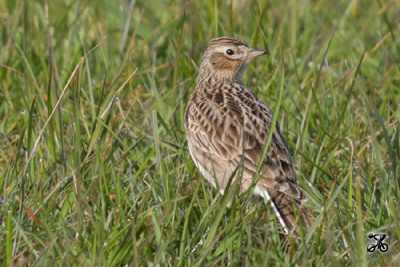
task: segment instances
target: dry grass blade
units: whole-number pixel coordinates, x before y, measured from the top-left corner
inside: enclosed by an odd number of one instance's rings
[[[58,100],[53,109],[51,113],[41,130],[34,144],[31,152],[28,159],[24,170],[23,173],[26,173],[30,162],[36,151],[38,145],[42,137],[45,130],[56,111],[62,100],[67,90],[70,83],[74,77],[79,68],[83,63],[86,57],[100,45],[105,38],[105,37],[94,47],[85,55],[81,58],[79,62],[74,69],[69,78],[61,94],[60,95]]]

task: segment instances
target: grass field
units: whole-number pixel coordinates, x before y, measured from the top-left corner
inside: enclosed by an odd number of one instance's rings
[[[165,0],[96,0],[0,0],[0,266],[189,266],[400,266],[400,61],[400,0],[354,0],[350,1],[268,0],[195,1]],[[289,238],[281,242],[275,216],[267,203],[255,203],[248,192],[240,196],[233,190],[224,198],[204,180],[190,158],[184,135],[183,116],[188,99],[195,86],[198,66],[209,39],[224,35],[237,37],[256,48],[269,50],[269,55],[256,59],[245,73],[245,83],[274,110],[279,110],[279,121],[293,157],[299,183],[310,199],[304,206],[314,218],[313,231],[302,237],[302,243]],[[387,233],[388,252],[367,253],[367,244],[375,242],[367,237],[371,233]],[[284,93],[281,105],[276,105],[280,89]],[[225,207],[230,195],[234,196],[232,206]]]

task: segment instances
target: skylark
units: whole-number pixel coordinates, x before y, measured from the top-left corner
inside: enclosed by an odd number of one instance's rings
[[[190,98],[185,114],[185,129],[189,150],[195,164],[205,178],[223,194],[228,182],[238,165],[243,161],[243,171],[233,179],[240,179],[240,192],[242,193],[250,187],[262,155],[263,150],[271,124],[273,112],[267,105],[245,86],[242,80],[243,72],[252,59],[267,53],[267,51],[249,48],[246,44],[237,39],[229,37],[221,37],[210,40],[211,45],[204,54],[199,70],[196,88]],[[306,201],[308,197],[298,188],[295,172],[290,154],[278,124],[276,123],[271,141],[259,173],[259,179],[254,189],[253,193],[269,201],[286,233],[299,234],[299,221],[307,231],[310,225],[308,215],[302,207],[301,202]]]

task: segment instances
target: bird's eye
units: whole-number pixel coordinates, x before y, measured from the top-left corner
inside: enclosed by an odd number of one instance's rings
[[[231,56],[235,54],[235,53],[232,49],[228,49],[226,52],[226,54]]]

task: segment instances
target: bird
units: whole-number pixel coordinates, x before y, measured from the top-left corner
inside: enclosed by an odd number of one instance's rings
[[[259,162],[262,163],[253,192],[260,199],[270,203],[279,223],[287,235],[300,236],[299,223],[307,233],[311,225],[310,217],[303,207],[303,203],[308,199],[304,192],[298,187],[293,161],[278,123],[274,127],[272,137],[265,156],[261,159],[263,151],[272,122],[273,112],[266,103],[262,100],[243,83],[243,73],[250,62],[255,58],[268,53],[266,50],[254,49],[238,39],[231,37],[219,37],[209,40],[210,45],[203,55],[199,69],[195,90],[190,97],[185,111],[184,120],[185,132],[190,154],[197,168],[208,182],[223,194],[230,179],[232,184],[236,179],[240,179],[240,194],[251,188]],[[239,164],[243,164],[242,172],[235,172]]]

